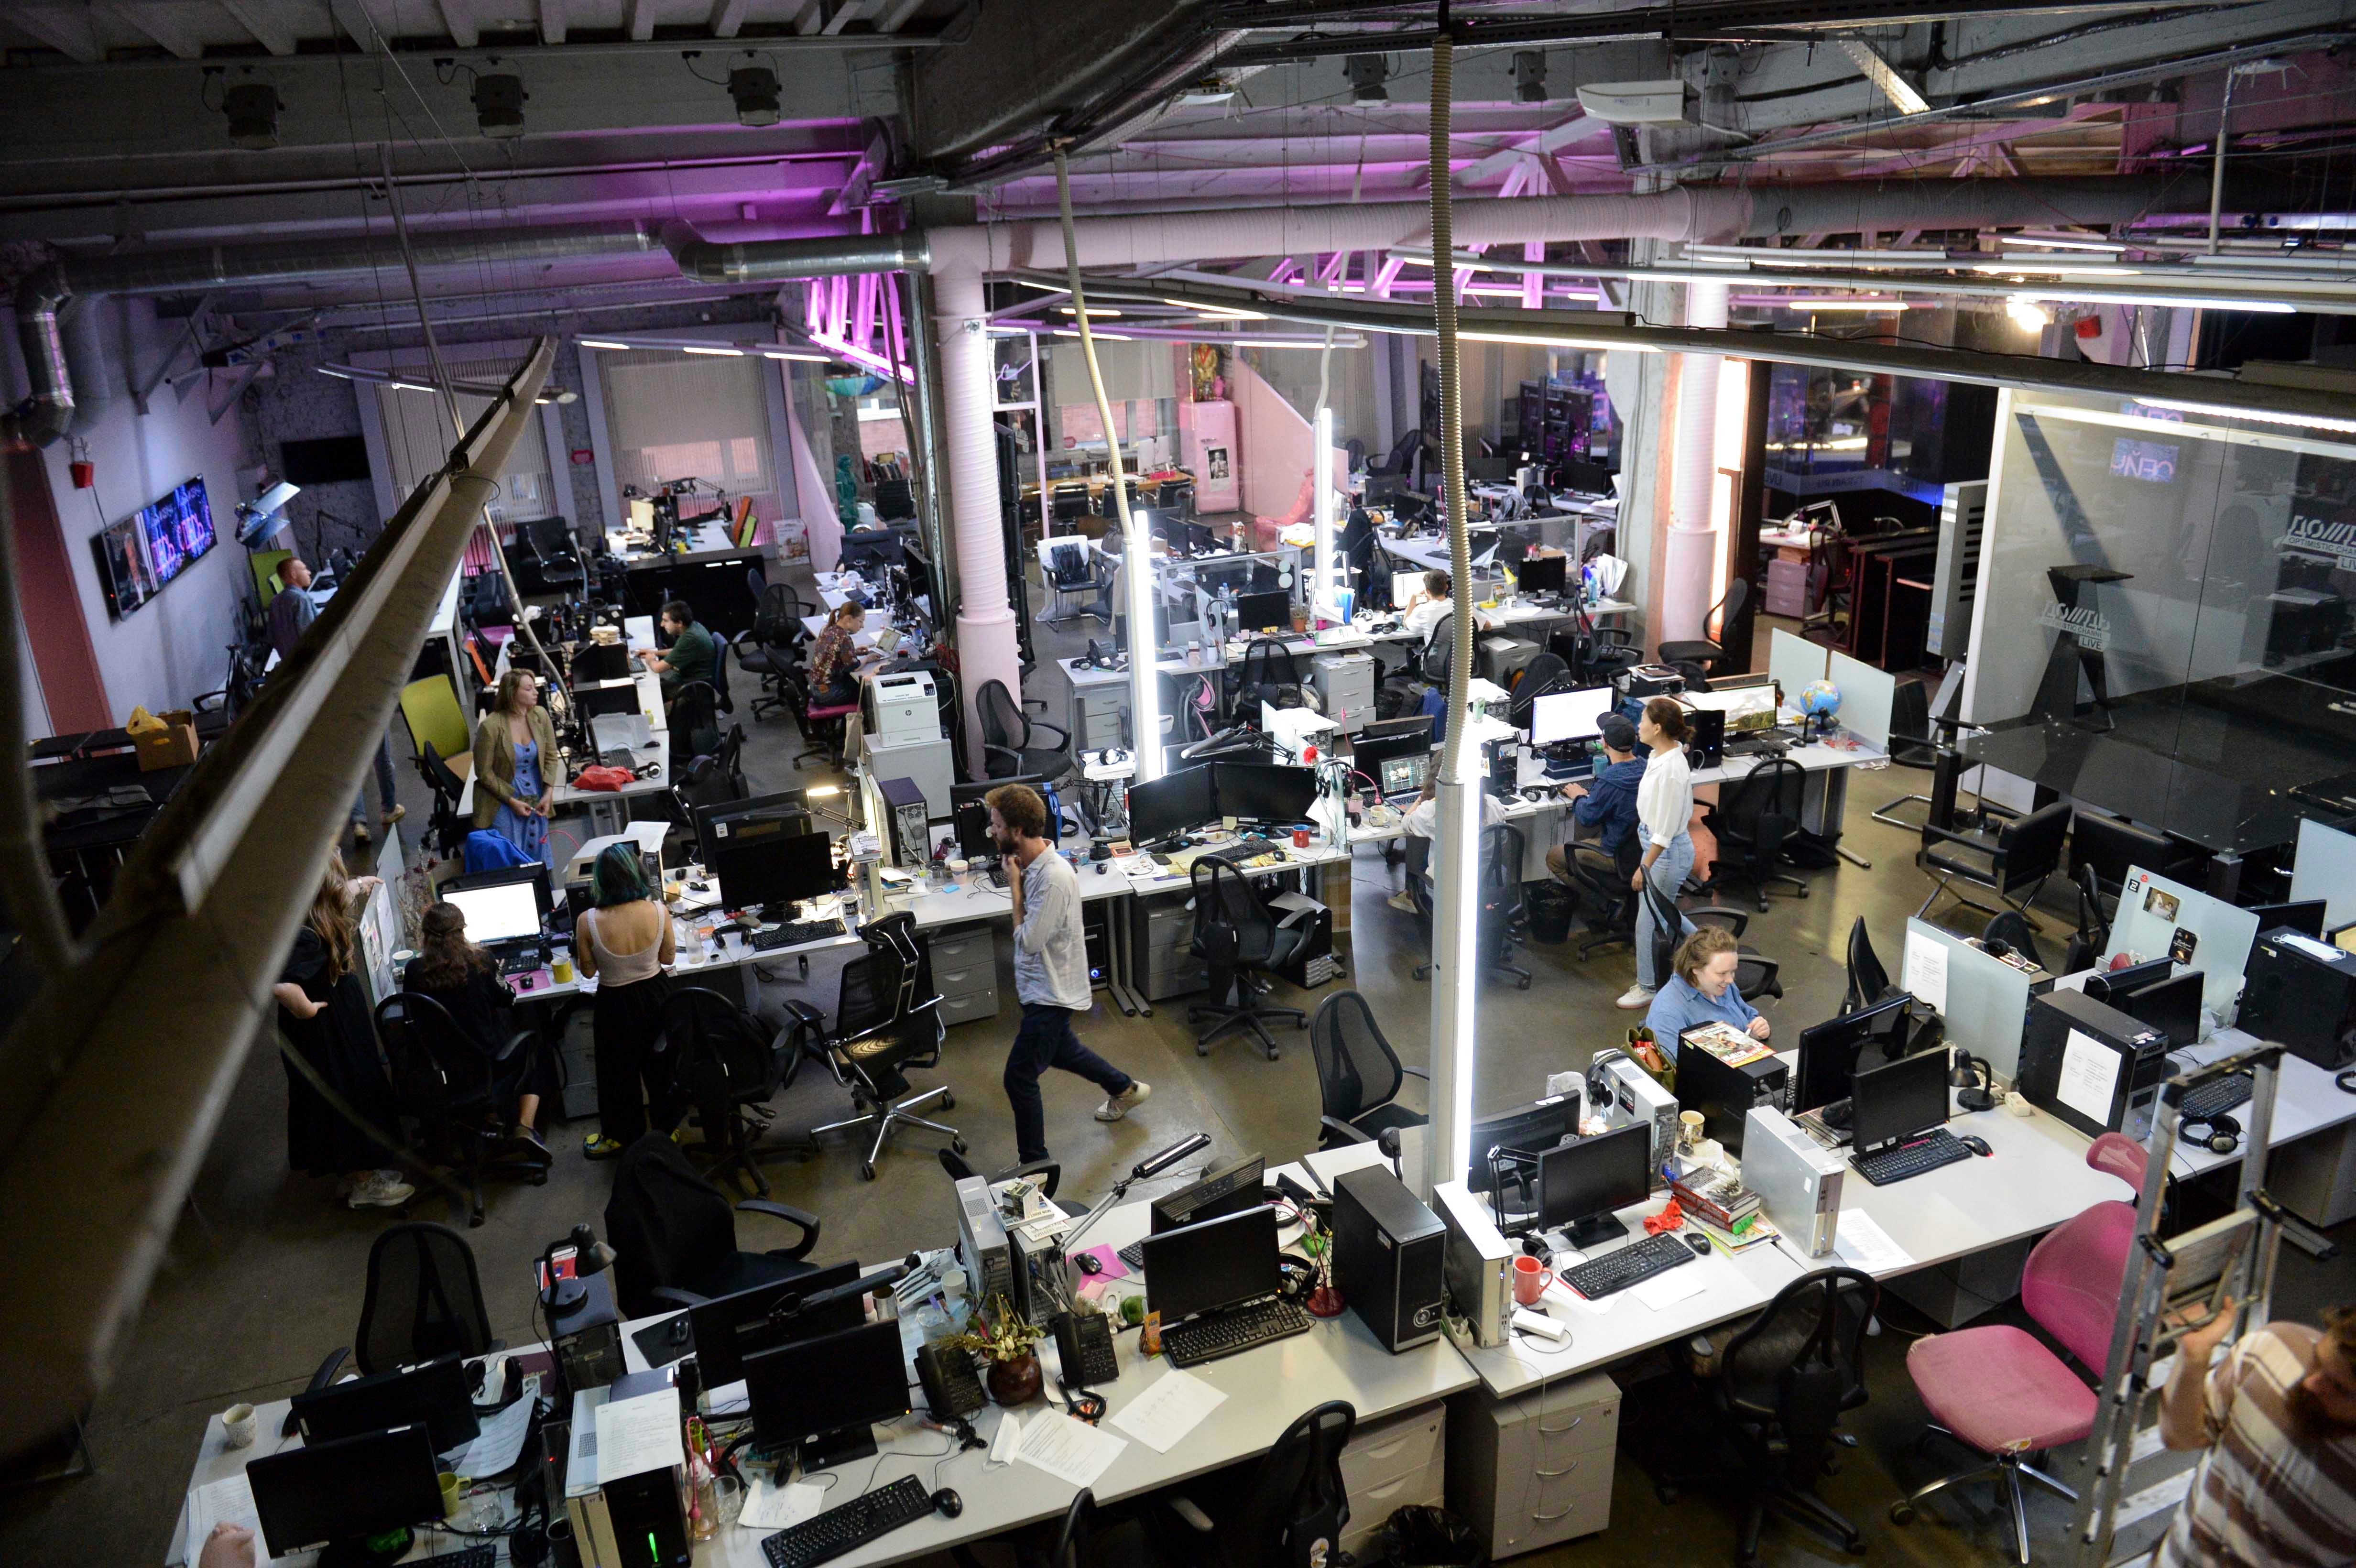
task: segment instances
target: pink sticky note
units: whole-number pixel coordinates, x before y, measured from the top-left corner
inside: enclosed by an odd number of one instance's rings
[[[1100,1244],[1072,1255],[1076,1258],[1084,1256],[1095,1259],[1099,1266],[1092,1277],[1101,1280],[1127,1277],[1129,1271],[1119,1259],[1115,1250],[1108,1244]]]

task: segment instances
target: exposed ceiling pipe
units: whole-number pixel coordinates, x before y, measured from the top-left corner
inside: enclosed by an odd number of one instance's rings
[[[819,276],[930,270],[931,256],[924,232],[736,242],[708,241],[684,221],[663,225],[659,236],[683,274],[702,282],[729,283],[786,282]]]

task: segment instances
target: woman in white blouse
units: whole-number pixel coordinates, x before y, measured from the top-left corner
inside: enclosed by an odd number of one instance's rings
[[[1687,829],[1694,805],[1689,766],[1683,745],[1690,731],[1682,706],[1670,699],[1658,696],[1646,702],[1638,724],[1638,738],[1651,752],[1638,792],[1638,835],[1644,859],[1631,883],[1639,895],[1635,932],[1638,983],[1620,997],[1617,1005],[1627,1011],[1647,1008],[1665,977],[1655,973],[1655,930],[1651,900],[1643,894],[1646,880],[1672,905],[1694,865],[1695,849]],[[1689,933],[1695,928],[1680,915],[1681,932]]]

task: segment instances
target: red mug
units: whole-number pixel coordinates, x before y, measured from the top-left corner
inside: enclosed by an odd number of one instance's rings
[[[1534,1307],[1538,1303],[1546,1288],[1555,1281],[1553,1271],[1545,1267],[1534,1257],[1520,1255],[1513,1259],[1513,1294],[1515,1301],[1520,1306]]]
[[[1307,829],[1294,829],[1291,835],[1291,839],[1294,848],[1305,848],[1309,846],[1311,836]]]

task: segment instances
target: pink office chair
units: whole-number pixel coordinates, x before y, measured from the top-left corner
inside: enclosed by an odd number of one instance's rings
[[[1957,1483],[1990,1474],[2002,1475],[2020,1564],[2030,1562],[2023,1477],[2075,1502],[2076,1492],[2029,1461],[2044,1451],[2082,1442],[2090,1433],[2099,1400],[2084,1376],[2099,1376],[2106,1361],[2126,1263],[2136,1228],[2136,1208],[2131,1202],[2106,1200],[2095,1204],[2051,1232],[2033,1249],[2024,1270],[2021,1291],[2024,1308],[2086,1371],[2083,1377],[2033,1336],[2011,1325],[1990,1325],[1923,1338],[1909,1349],[1908,1370],[1933,1420],[1925,1437],[1944,1436],[1973,1450],[1980,1462],[1916,1489],[1889,1510],[1893,1524],[1910,1523],[1920,1499]],[[2106,1136],[2088,1150],[2087,1164],[2126,1179],[2140,1180],[2143,1150],[2121,1137],[2126,1155]]]

